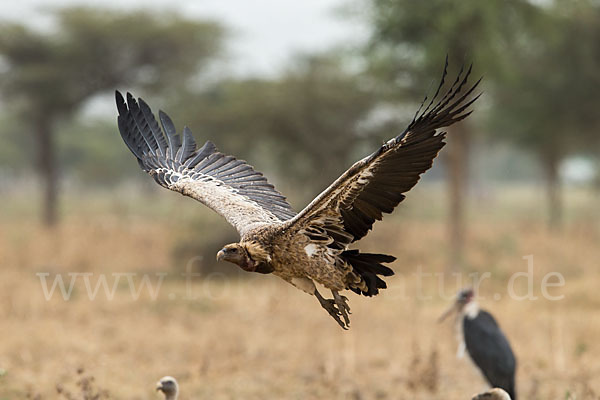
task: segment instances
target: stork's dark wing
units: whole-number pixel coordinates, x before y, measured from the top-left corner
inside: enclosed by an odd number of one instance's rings
[[[314,237],[324,244],[323,236],[329,237],[329,246],[343,247],[365,236],[372,227],[374,221],[382,219],[382,213],[390,213],[405,197],[404,193],[408,191],[418,182],[420,175],[431,167],[433,160],[444,145],[445,132],[439,130],[465,118],[472,112],[466,110],[477,98],[469,99],[480,80],[470,87],[466,85],[471,72],[471,66],[466,71],[462,69],[449,89],[442,95],[448,64],[447,59],[441,82],[435,94],[425,107],[427,97],[408,126],[401,134],[390,140],[374,153],[356,163],[316,198],[290,222],[290,226],[295,226],[310,237]]]
[[[222,216],[237,229],[241,236],[252,229],[264,224],[279,223],[293,217],[295,213],[285,199],[266,179],[262,174],[256,171],[247,163],[234,157],[220,153],[212,142],[208,141],[199,149],[190,130],[184,127],[182,136],[178,135],[171,119],[160,110],[159,114],[162,130],[149,107],[142,99],[135,100],[128,92],[127,103],[117,90],[116,101],[119,113],[118,124],[121,135],[130,150],[137,158],[142,169],[147,172],[162,186],[191,197],[201,202]]]
[[[514,381],[516,366],[516,361],[510,345],[508,341],[500,329],[492,315],[483,310],[478,313],[477,317],[470,319],[467,316],[463,321],[463,326],[465,345],[470,357],[479,368],[492,387],[499,387],[507,391],[513,400],[515,395]]]

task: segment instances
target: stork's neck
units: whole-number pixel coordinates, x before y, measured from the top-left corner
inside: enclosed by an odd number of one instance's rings
[[[472,319],[476,318],[479,313],[480,309],[478,304],[477,302],[473,300],[468,303],[463,307],[462,314],[465,318]]]

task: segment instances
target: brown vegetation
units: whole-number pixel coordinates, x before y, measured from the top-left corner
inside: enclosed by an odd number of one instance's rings
[[[421,268],[426,272],[443,272],[448,248],[435,188],[419,186],[395,215],[378,224],[363,246],[367,250],[385,250],[399,256],[388,290],[374,298],[350,296],[354,315],[350,332],[344,332],[324,314],[314,299],[269,276],[227,277],[213,273],[194,278],[189,286],[180,274],[186,268],[172,263],[174,247],[194,232],[192,239],[201,242],[220,231],[225,222],[199,228],[197,220],[211,217],[191,201],[168,195],[149,196],[149,203],[135,208],[127,195],[94,198],[84,195],[70,198],[64,224],[53,233],[39,227],[23,198],[9,197],[0,213],[0,257],[3,273],[0,282],[0,317],[3,321],[0,348],[0,398],[57,399],[57,387],[64,398],[158,399],[153,383],[163,375],[177,376],[186,399],[441,399],[465,399],[486,386],[466,359],[458,359],[452,324],[436,325],[436,318],[451,300],[440,297],[437,277],[424,278],[421,289],[414,274]],[[482,306],[495,314],[512,342],[519,360],[518,389],[523,399],[597,399],[600,392],[599,323],[596,317],[600,299],[597,287],[600,231],[598,205],[592,194],[578,191],[567,197],[569,223],[563,235],[546,231],[534,192],[513,190],[476,205],[470,217],[472,229],[467,240],[467,272],[491,272],[492,278],[481,285]],[[149,273],[154,285],[157,271],[167,273],[155,301],[145,290],[138,300],[133,300],[124,277],[113,299],[108,301],[101,288],[96,300],[89,300],[81,280],[77,282],[71,299],[65,302],[58,293],[45,301],[38,272],[61,273],[90,271],[93,288],[99,275],[124,272]],[[509,300],[505,288],[512,273],[528,270],[523,256],[534,254],[534,294],[540,298],[535,301]],[[566,295],[562,301],[545,301],[539,289],[543,275],[554,270],[563,274],[567,285],[549,289],[550,295]],[[443,295],[452,296],[458,285],[450,275],[443,286]],[[524,280],[515,287],[519,294],[527,288]],[[219,265],[222,271],[235,266]]]

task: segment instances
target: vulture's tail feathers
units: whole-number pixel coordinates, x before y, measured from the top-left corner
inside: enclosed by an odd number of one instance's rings
[[[349,288],[357,294],[362,294],[366,296],[372,296],[379,293],[379,289],[383,289],[387,288],[386,283],[377,275],[384,276],[390,276],[394,275],[394,271],[382,263],[392,263],[396,258],[390,255],[366,253],[361,253],[357,250],[346,250],[340,256],[353,266],[353,271],[361,277],[366,286],[366,290],[355,287]]]

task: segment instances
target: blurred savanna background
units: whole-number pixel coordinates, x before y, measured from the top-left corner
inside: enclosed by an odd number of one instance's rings
[[[0,399],[159,399],[153,385],[164,374],[179,379],[182,399],[467,399],[487,386],[467,359],[456,359],[457,342],[453,322],[435,322],[461,286],[477,285],[481,304],[498,318],[518,357],[517,388],[521,399],[600,399],[600,266],[600,3],[593,0],[314,0],[299,2],[271,0],[127,1],[30,0],[3,4],[0,13],[0,234]],[[214,259],[222,245],[237,240],[236,232],[224,220],[194,201],[159,188],[138,166],[118,134],[114,90],[129,91],[172,116],[179,130],[189,125],[199,143],[210,139],[224,152],[244,158],[266,175],[298,211],[354,162],[405,128],[425,94],[434,92],[448,54],[451,76],[473,61],[473,80],[483,75],[482,95],[471,118],[451,128],[446,148],[404,202],[360,243],[361,249],[397,255],[387,289],[374,299],[351,295],[352,329],[344,333],[312,298],[272,276],[253,276]]]

